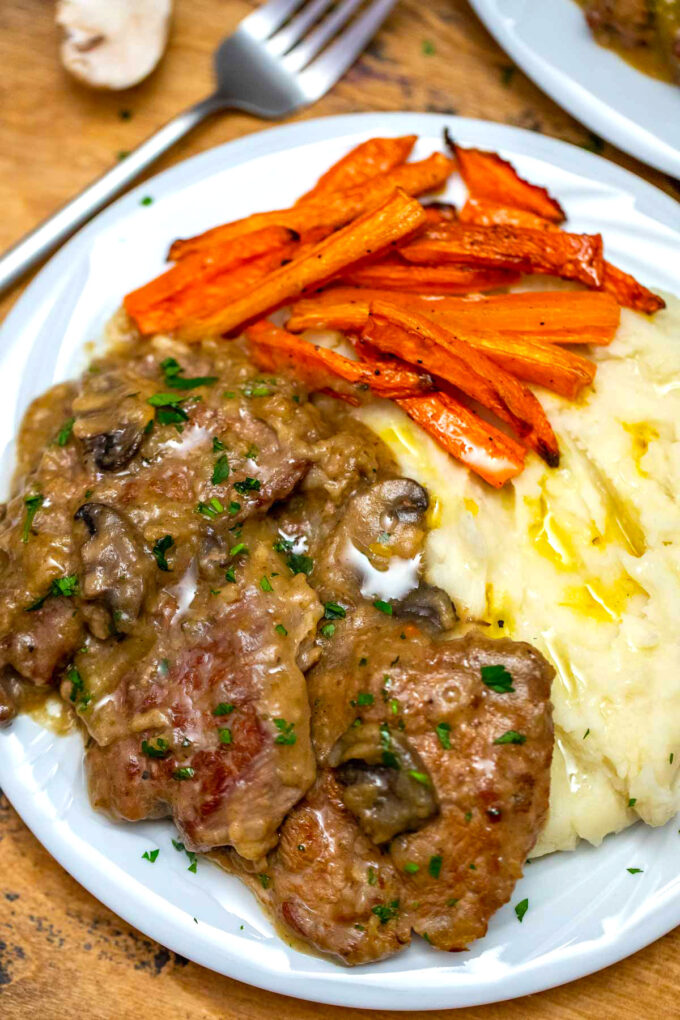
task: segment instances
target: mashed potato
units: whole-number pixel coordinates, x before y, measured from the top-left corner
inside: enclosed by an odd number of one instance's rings
[[[561,468],[552,471],[531,454],[523,474],[499,494],[450,459],[394,406],[382,405],[363,410],[362,416],[390,445],[405,471],[429,487],[436,527],[428,538],[427,563],[429,580],[450,592],[460,616],[488,623],[488,634],[526,640],[539,648],[557,669],[553,690],[556,732],[550,817],[535,854],[573,848],[581,836],[594,844],[640,818],[652,825],[664,824],[680,806],[680,476],[680,300],[669,298],[669,308],[652,319],[624,310],[618,335],[610,347],[589,351],[599,365],[594,387],[576,404],[542,390],[540,395],[561,444]]]

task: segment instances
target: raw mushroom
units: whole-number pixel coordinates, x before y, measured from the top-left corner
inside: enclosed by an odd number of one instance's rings
[[[62,61],[66,69],[83,83],[98,88],[118,90],[134,86],[148,76],[161,59],[167,42],[173,0],[58,0],[56,22],[66,32],[61,47]]]

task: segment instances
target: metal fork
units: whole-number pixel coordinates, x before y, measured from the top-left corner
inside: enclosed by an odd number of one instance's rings
[[[277,119],[315,101],[325,94],[354,62],[394,6],[395,0],[270,0],[242,21],[236,31],[222,41],[214,56],[216,88],[213,94],[179,114],[114,167],[17,243],[0,258],[0,294],[115,197],[161,155],[209,115],[228,109],[236,109],[268,119]]]

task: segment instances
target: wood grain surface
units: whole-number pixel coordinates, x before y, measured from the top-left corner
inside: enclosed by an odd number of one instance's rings
[[[51,859],[0,795],[0,1018],[14,1020],[80,1017],[89,1020],[166,1017],[194,1020],[262,1020],[324,1017],[335,1020],[372,1016],[379,1020],[404,1014],[323,1007],[257,990],[216,975],[172,953],[128,926],[97,902]],[[123,94],[94,94],[73,83],[59,68],[52,0],[0,0],[0,250],[5,248],[186,105],[208,92],[212,51],[217,40],[254,6],[242,0],[178,0],[170,47],[160,68],[146,83]],[[680,183],[605,145],[549,100],[509,61],[478,21],[464,0],[402,0],[366,54],[331,94],[295,119],[361,111],[422,110],[476,117],[523,127],[588,147],[638,173],[678,199]],[[571,985],[508,1003],[457,1011],[409,1014],[413,1017],[457,1017],[478,1020],[586,1020],[642,1020],[679,1017],[680,933],[679,929],[630,959]],[[201,127],[158,166],[158,170],[194,153],[261,128],[261,123],[244,115],[222,116]],[[20,289],[0,303],[4,315]]]

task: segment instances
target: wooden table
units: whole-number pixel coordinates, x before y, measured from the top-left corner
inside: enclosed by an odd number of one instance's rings
[[[255,1020],[304,1018],[397,1017],[401,1015],[322,1007],[259,991],[204,970],[147,939],[98,903],[50,858],[0,795],[0,1016],[5,1020],[80,1016],[87,1020],[154,1017]],[[0,250],[9,244],[113,163],[119,152],[132,148],[182,107],[202,96],[209,89],[211,52],[217,38],[250,9],[245,0],[179,0],[170,48],[159,71],[137,89],[119,95],[90,93],[73,83],[59,68],[51,4],[43,0],[5,0],[0,6]],[[680,198],[680,184],[602,143],[549,100],[509,61],[462,0],[402,0],[369,51],[332,93],[298,119],[368,110],[424,110],[483,118],[531,129],[595,149]],[[567,1020],[597,1016],[603,1020],[678,1017],[680,931],[676,931],[631,959],[568,986],[518,1001],[456,1012],[460,1018]],[[205,124],[158,168],[261,127],[259,121],[235,114]],[[0,303],[0,314],[7,310],[19,291]],[[410,1016],[454,1017],[453,1011]]]

